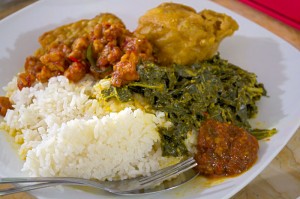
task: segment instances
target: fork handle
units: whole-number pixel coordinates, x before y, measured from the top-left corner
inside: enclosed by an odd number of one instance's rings
[[[51,186],[60,185],[63,183],[59,182],[44,182],[42,183],[34,184],[23,186],[19,186],[11,188],[3,189],[0,190],[0,196],[9,195],[9,194],[13,194],[21,192],[25,192],[27,191],[39,189],[44,188],[50,187]]]
[[[13,183],[43,183],[41,182],[47,183],[45,182],[54,183],[68,184],[77,185],[83,185],[95,187],[105,189],[104,185],[98,182],[93,182],[95,181],[80,178],[70,177],[17,177],[13,178],[0,178],[0,184]]]
[[[81,184],[86,180],[84,179],[79,178],[65,177],[16,177],[14,178],[0,178],[0,184],[13,183],[25,183],[48,182],[62,182],[60,183],[66,182],[77,183]]]
[[[60,177],[50,179],[46,177],[29,178],[23,177],[25,178],[19,177],[21,178],[0,178],[0,184],[14,183],[35,183],[37,184],[24,185],[20,185],[12,188],[2,189],[0,191],[0,196],[12,194],[22,192],[39,189],[59,185],[72,185],[87,186],[87,185],[81,182],[77,181],[77,179],[75,178],[70,178],[66,180],[66,178],[58,178]]]

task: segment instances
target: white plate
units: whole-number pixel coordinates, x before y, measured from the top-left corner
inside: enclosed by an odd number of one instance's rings
[[[200,178],[177,189],[157,195],[149,195],[144,198],[207,198],[227,198],[233,195],[245,186],[261,172],[279,152],[293,135],[300,123],[300,88],[300,66],[300,52],[278,37],[246,19],[232,12],[209,1],[187,0],[174,0],[173,2],[183,3],[192,6],[198,11],[207,8],[226,13],[230,15],[238,21],[240,28],[233,37],[226,39],[220,47],[221,56],[249,71],[257,73],[259,82],[264,83],[270,97],[262,99],[259,103],[259,111],[258,118],[252,123],[257,126],[258,122],[265,125],[258,127],[277,128],[279,132],[267,142],[260,142],[259,160],[249,171],[238,177],[226,181],[216,186],[208,187],[203,184]],[[124,21],[128,28],[132,30],[136,27],[138,18],[147,10],[158,5],[162,1],[158,0],[145,1],[137,0],[128,0],[124,1],[112,0],[44,0],[36,3],[8,17],[0,22],[0,87],[6,85],[16,73],[22,69],[25,57],[31,54],[39,47],[37,39],[42,33],[63,24],[71,22],[84,18],[91,18],[102,12],[109,12],[114,13]],[[8,142],[9,138],[1,132],[0,143],[1,147],[0,156],[0,176],[4,177],[22,175],[20,171],[22,164],[17,155],[16,149]],[[104,192],[86,191],[68,188],[50,188],[32,192],[38,198],[117,198],[119,197]],[[0,94],[5,94],[1,89]]]

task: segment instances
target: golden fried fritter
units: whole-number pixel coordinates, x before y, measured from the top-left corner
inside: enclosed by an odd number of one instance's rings
[[[64,43],[65,45],[69,45],[73,43],[78,37],[82,37],[88,35],[94,28],[97,24],[100,24],[104,22],[111,24],[122,24],[124,28],[125,26],[121,19],[114,15],[110,13],[103,13],[96,16],[92,19],[85,19],[77,21],[76,22],[61,26],[53,30],[43,33],[39,38],[39,42],[44,50],[48,50],[60,43]]]
[[[222,39],[233,34],[234,31],[238,29],[238,23],[229,16],[209,10],[204,10],[198,13],[192,8],[184,5],[173,3],[164,3],[149,11],[139,19],[139,24],[136,30],[136,34],[143,35],[153,44],[155,54],[161,64],[170,64],[174,63],[186,65],[190,64],[210,58],[215,54]]]

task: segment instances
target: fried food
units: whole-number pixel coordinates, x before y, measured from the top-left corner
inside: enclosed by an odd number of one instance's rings
[[[25,72],[19,74],[17,82],[19,89],[32,86],[36,80],[43,82],[47,82],[51,77],[56,76],[63,75],[73,82],[79,82],[86,74],[90,73],[96,78],[100,79],[110,75],[112,76],[112,85],[119,87],[135,80],[139,79],[136,68],[138,61],[152,59],[152,45],[144,38],[138,37],[128,30],[120,19],[114,15],[109,13],[103,13],[89,20],[82,20],[56,28],[43,34],[39,39],[41,46],[33,56],[27,57],[25,64]]]
[[[103,13],[96,16],[92,19],[85,19],[77,21],[73,23],[61,26],[53,30],[43,33],[39,38],[39,43],[41,44],[42,48],[38,49],[40,50],[38,51],[49,50],[52,48],[57,46],[58,44],[63,43],[68,46],[72,45],[75,40],[79,37],[81,37],[88,36],[94,29],[97,24],[100,24],[104,22],[106,23],[113,24],[122,24],[123,28],[125,26],[121,19],[114,15],[115,14],[107,13]]]
[[[173,3],[163,3],[157,7],[146,12],[146,14],[140,17],[138,26],[136,30],[136,34],[143,35],[153,44],[155,55],[157,58],[159,63],[164,64],[173,64],[173,63],[186,65],[190,64],[211,58],[216,52],[220,43],[224,38],[233,34],[238,28],[237,22],[229,16],[209,10],[204,10],[198,13],[192,8],[184,5]]]

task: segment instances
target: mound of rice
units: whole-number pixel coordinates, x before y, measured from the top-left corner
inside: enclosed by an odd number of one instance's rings
[[[167,126],[171,124],[166,122],[164,113],[147,113],[140,109],[126,108],[116,112],[107,111],[102,102],[96,99],[90,99],[94,83],[91,77],[87,77],[77,84],[69,83],[65,76],[52,77],[46,84],[36,83],[33,87],[23,88],[20,92],[16,87],[16,78],[6,87],[7,93],[14,104],[14,110],[9,110],[6,115],[1,127],[14,132],[22,144],[19,151],[25,160],[23,170],[31,176],[61,176],[80,177],[90,179],[108,180],[125,179],[135,177],[139,175],[147,175],[152,171],[159,169],[172,162],[174,163],[174,159],[164,158],[161,152],[159,135],[157,130],[159,126]]]

